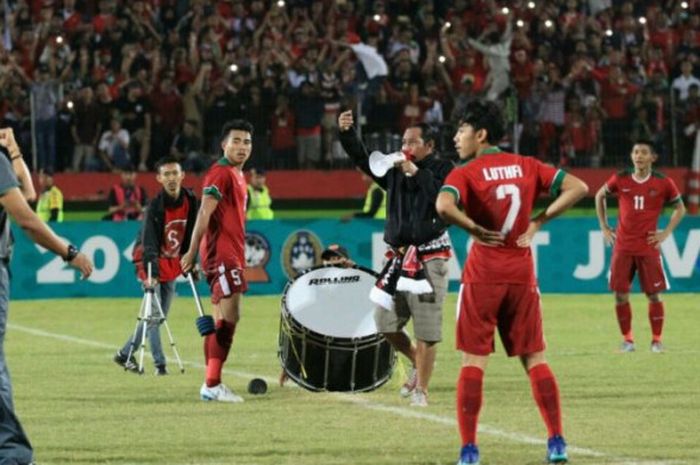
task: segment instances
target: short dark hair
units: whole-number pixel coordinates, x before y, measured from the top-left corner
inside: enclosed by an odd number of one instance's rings
[[[174,157],[169,155],[161,158],[156,162],[155,166],[156,172],[159,172],[160,168],[164,166],[164,165],[173,164],[177,164],[181,166],[179,167],[182,167],[180,161],[179,161]]]
[[[434,148],[438,142],[439,134],[438,130],[433,126],[427,123],[418,123],[407,126],[410,128],[419,128],[421,131],[421,137],[425,144],[432,141]]]
[[[500,110],[494,102],[482,100],[475,100],[467,105],[463,111],[459,119],[459,125],[468,124],[473,127],[475,131],[483,129],[487,132],[487,141],[492,144],[497,144],[503,137],[505,132],[504,127],[503,118]]]
[[[243,119],[233,119],[224,124],[221,133],[221,141],[224,141],[228,136],[232,130],[237,130],[244,131],[250,133],[252,138],[254,131],[253,125],[249,122]]]
[[[651,139],[641,137],[636,139],[633,142],[633,146],[636,145],[647,145],[649,148],[652,154],[658,154],[655,144]]]

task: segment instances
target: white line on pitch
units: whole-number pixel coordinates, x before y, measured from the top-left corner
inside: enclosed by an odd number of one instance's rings
[[[407,418],[415,418],[456,428],[456,420],[450,417],[428,413],[402,407],[397,407],[374,402],[355,394],[337,393],[328,393],[329,397],[354,404],[370,410],[380,411],[390,413]],[[610,461],[605,463],[619,465],[683,465],[683,461],[649,461],[627,457],[615,457],[606,453],[587,448],[568,446],[569,451],[577,454],[601,458],[606,458]],[[68,335],[49,332],[43,330],[15,324],[8,324],[9,328],[30,334],[98,348],[114,350],[116,346],[109,344]],[[547,444],[544,440],[523,434],[510,432],[480,424],[479,433],[507,439],[513,442],[535,445]],[[278,382],[274,378],[237,370],[224,369],[224,373],[247,379],[257,377],[263,378],[269,383]],[[194,367],[203,368],[204,364],[183,360],[183,364]]]

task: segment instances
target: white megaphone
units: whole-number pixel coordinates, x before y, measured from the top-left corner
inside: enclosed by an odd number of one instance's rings
[[[402,152],[395,152],[388,155],[378,151],[373,151],[369,158],[369,167],[373,175],[380,178],[386,175],[389,170],[394,167],[395,163],[399,161],[404,161],[406,158]]]

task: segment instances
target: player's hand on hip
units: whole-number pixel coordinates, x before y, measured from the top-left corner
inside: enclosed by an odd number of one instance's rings
[[[475,225],[473,229],[469,231],[472,236],[479,242],[486,245],[495,246],[504,245],[505,241],[505,235],[499,231],[495,231],[489,230],[479,225]]]
[[[354,119],[352,114],[352,110],[348,110],[339,114],[338,121],[339,130],[343,132],[346,131],[352,127],[354,123]]]
[[[616,234],[614,230],[608,227],[603,227],[602,230],[604,238],[606,244],[612,246],[614,243],[616,239]]]
[[[647,235],[647,240],[648,244],[658,249],[661,245],[664,240],[669,236],[665,231],[649,231]]]
[[[528,226],[527,230],[517,238],[516,243],[519,247],[525,248],[530,247],[532,243],[532,239],[537,232],[540,228],[540,224],[536,222],[531,221]]]
[[[69,263],[70,266],[80,271],[81,275],[81,279],[85,279],[89,277],[93,270],[93,264],[91,260],[87,256],[81,252],[72,259]]]

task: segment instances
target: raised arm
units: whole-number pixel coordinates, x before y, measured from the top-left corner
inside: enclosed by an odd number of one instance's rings
[[[31,203],[37,199],[36,193],[29,170],[24,160],[19,147],[15,139],[13,129],[8,127],[0,129],[0,146],[5,147],[9,154],[12,167],[15,174],[20,184],[20,190],[25,199]]]
[[[340,141],[343,148],[356,166],[366,174],[371,177],[384,189],[387,187],[386,176],[381,178],[374,176],[369,167],[369,154],[365,146],[358,136],[354,128],[354,119],[351,109],[341,113],[338,118],[339,136]]]

